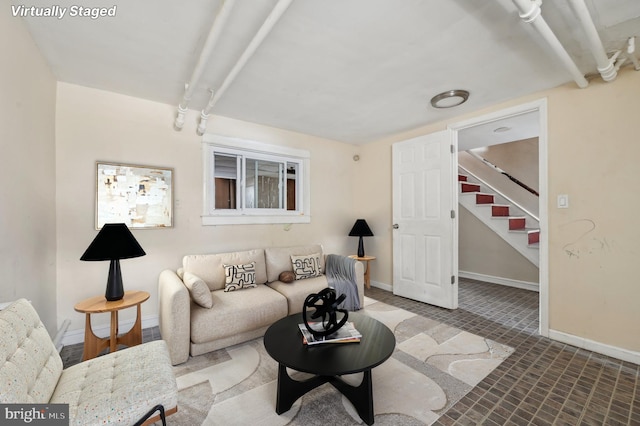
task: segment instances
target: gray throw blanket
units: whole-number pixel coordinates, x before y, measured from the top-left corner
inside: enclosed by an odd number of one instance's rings
[[[360,301],[358,293],[355,271],[355,264],[356,260],[342,255],[329,254],[326,259],[325,274],[328,282],[328,286],[334,288],[338,297],[343,293],[347,297],[338,307],[350,311],[355,311],[360,309]]]

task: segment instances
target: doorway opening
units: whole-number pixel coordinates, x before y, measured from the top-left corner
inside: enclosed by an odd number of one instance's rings
[[[476,152],[476,157],[482,158],[482,151],[478,152],[478,148],[537,138],[537,188],[530,188],[539,194],[536,198],[538,202],[535,209],[530,204],[524,208],[527,210],[538,210],[532,213],[537,216],[540,231],[537,251],[539,256],[538,270],[539,320],[540,327],[539,332],[542,336],[548,336],[548,227],[547,208],[548,204],[547,151],[547,120],[546,99],[518,106],[450,125],[449,128],[452,132],[453,146],[457,147],[458,155],[456,159],[456,164],[467,161],[460,152],[467,151]],[[496,166],[487,160],[486,167]],[[466,214],[461,208],[457,217]]]

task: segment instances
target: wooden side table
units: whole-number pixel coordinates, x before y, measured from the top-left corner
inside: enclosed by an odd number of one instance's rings
[[[370,273],[369,262],[376,259],[376,257],[374,256],[370,256],[366,255],[362,257],[358,257],[357,255],[350,255],[349,257],[357,260],[365,262],[365,269],[364,276],[365,284],[366,288],[370,288]]]
[[[145,291],[126,291],[124,295],[123,299],[115,301],[107,301],[104,296],[96,296],[82,301],[76,304],[74,308],[75,310],[86,314],[83,360],[95,358],[102,350],[108,347],[111,352],[116,352],[118,344],[123,344],[127,346],[134,346],[142,343],[141,310],[141,304],[149,298],[150,294]],[[90,314],[111,312],[110,335],[108,338],[100,338],[92,332]],[[136,320],[131,330],[118,337],[118,312],[123,309],[135,306],[137,310]]]

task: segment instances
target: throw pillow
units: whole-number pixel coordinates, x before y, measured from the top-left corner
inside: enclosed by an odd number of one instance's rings
[[[206,284],[202,279],[195,275],[189,272],[185,272],[183,278],[184,283],[187,288],[189,292],[191,297],[195,303],[204,308],[210,308],[213,306],[213,302],[210,290]]]
[[[251,263],[235,265],[224,265],[226,278],[224,291],[226,292],[238,290],[245,288],[257,287],[256,280],[255,262],[251,262]]]
[[[279,281],[283,282],[284,283],[290,283],[294,281],[296,277],[295,278],[295,274],[291,271],[285,271],[279,274]]]
[[[313,253],[315,254],[303,255],[292,255],[291,258],[295,280],[316,277],[322,275],[320,263],[320,253]]]

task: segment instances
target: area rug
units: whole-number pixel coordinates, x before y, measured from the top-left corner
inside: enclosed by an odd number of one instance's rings
[[[375,425],[430,425],[434,422],[513,352],[512,348],[366,297],[363,312],[387,325],[396,335],[396,349],[390,359],[372,370],[373,384]],[[277,363],[265,352],[262,337],[239,345],[191,358],[184,364],[174,367],[179,390],[178,412],[168,419],[170,424],[181,425],[351,425],[364,424],[349,401],[330,384],[324,384],[300,398],[287,413],[275,414]],[[363,374],[354,374],[342,378],[354,386],[360,383]],[[303,379],[310,376],[303,373],[290,371],[292,378]]]

